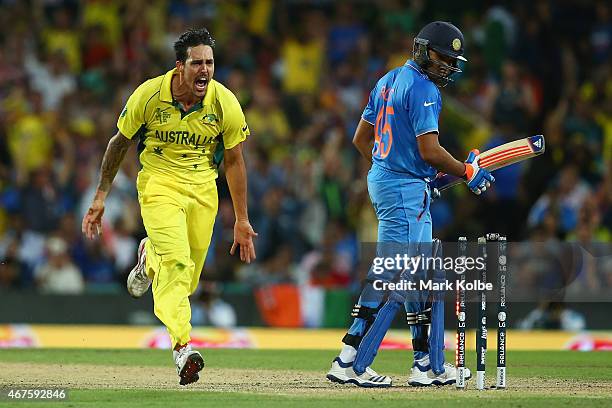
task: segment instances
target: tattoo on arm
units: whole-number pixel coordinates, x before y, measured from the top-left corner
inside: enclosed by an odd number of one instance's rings
[[[120,165],[124,158],[127,151],[132,143],[132,140],[124,136],[120,133],[118,133],[110,139],[106,150],[102,160],[99,184],[98,185],[98,190],[105,192],[109,191]]]

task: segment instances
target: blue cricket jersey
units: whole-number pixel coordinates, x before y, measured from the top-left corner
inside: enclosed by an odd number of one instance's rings
[[[408,176],[422,179],[435,176],[437,171],[422,159],[418,150],[417,137],[430,132],[438,132],[438,120],[442,105],[441,95],[437,87],[418,66],[414,61],[410,60],[403,66],[390,71],[379,80],[370,94],[368,103],[361,118],[375,127],[375,141],[372,153],[373,167],[378,166],[394,172],[404,173]]]

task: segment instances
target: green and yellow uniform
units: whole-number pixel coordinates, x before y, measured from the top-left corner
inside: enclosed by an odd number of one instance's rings
[[[173,345],[184,344],[190,340],[191,314],[188,297],[197,287],[210,242],[218,205],[216,181],[223,150],[232,148],[245,140],[249,132],[242,109],[233,93],[216,81],[210,79],[205,97],[187,112],[172,98],[171,83],[175,69],[165,74],[144,82],[130,97],[118,120],[118,130],[128,138],[139,137],[138,151],[142,169],[138,175],[137,186],[143,221],[149,239],[146,244],[147,272],[153,279],[152,286],[156,316],[167,326]]]

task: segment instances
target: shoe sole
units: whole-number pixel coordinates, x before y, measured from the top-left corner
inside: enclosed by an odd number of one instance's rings
[[[325,377],[332,382],[342,384],[353,384],[360,387],[365,388],[387,388],[392,386],[392,384],[374,383],[369,383],[365,382],[361,383],[354,379],[343,380],[339,378],[332,374],[329,374]]]
[[[141,266],[146,260],[144,253],[144,247],[146,243],[146,240],[139,244],[138,251],[137,250],[138,256],[138,261],[136,265],[132,270],[128,276],[127,286],[128,292],[131,297],[135,299],[141,298],[148,289],[142,294],[138,296],[131,293],[129,289],[131,286],[132,281],[130,281],[130,277],[134,271],[141,267]]]
[[[193,355],[188,357],[184,367],[179,374],[180,378],[179,385],[186,385],[197,382],[199,379],[199,373],[204,367],[204,361],[202,357],[198,354]]]
[[[456,379],[452,379],[444,382],[439,380],[434,380],[430,383],[426,384],[427,383],[414,382],[410,382],[406,383],[410,386],[417,387],[425,387],[433,385],[437,386],[441,386],[454,384],[456,383]],[[466,381],[472,378],[471,374],[470,376],[465,378]]]
[[[408,380],[407,385],[415,387],[427,387],[432,385],[439,386],[449,385],[454,384],[456,383],[456,379],[452,379],[444,382],[439,380],[434,380],[430,383],[427,384],[414,381],[413,382],[409,381]],[[470,375],[466,377],[465,376],[465,381],[470,380],[472,377],[471,372]]]

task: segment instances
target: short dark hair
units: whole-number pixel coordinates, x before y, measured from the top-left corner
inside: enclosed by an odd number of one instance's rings
[[[187,49],[190,47],[194,47],[200,45],[207,45],[214,49],[215,42],[210,33],[206,28],[202,28],[194,29],[192,28],[183,33],[174,44],[174,48],[176,55],[176,60],[179,61],[185,62],[187,57]]]

